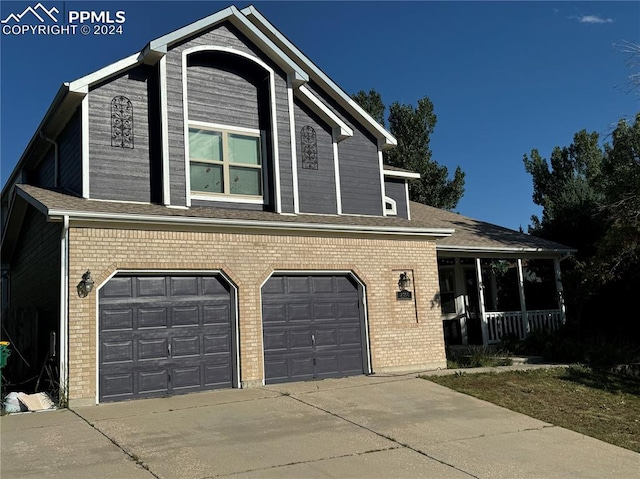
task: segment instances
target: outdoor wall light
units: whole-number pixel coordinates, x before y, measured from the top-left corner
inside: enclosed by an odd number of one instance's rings
[[[399,290],[396,294],[396,300],[412,300],[412,292],[409,290],[407,290],[411,282],[411,280],[408,275],[406,271],[401,273],[399,277],[398,284]]]
[[[404,272],[400,274],[400,275],[398,283],[398,288],[399,286],[400,291],[405,291],[409,285],[410,285],[411,281],[407,274],[407,272]]]
[[[91,277],[91,272],[88,270],[83,274],[82,279],[78,284],[77,287],[78,296],[82,298],[86,297],[92,290],[94,285],[94,281]]]

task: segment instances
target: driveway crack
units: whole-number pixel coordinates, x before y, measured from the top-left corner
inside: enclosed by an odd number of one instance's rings
[[[160,479],[160,477],[151,470],[149,466],[145,463],[135,454],[128,451],[116,441],[110,437],[92,423],[72,409],[68,409],[71,412],[104,437],[116,447],[124,453],[128,458],[134,462],[140,467],[148,472],[156,479]]]
[[[374,430],[368,427],[351,420],[331,411],[309,403],[295,396],[288,396],[291,398],[301,403],[335,417],[374,434],[380,437],[388,440],[402,447],[410,450],[435,461],[443,465],[456,470],[474,479],[480,479],[479,477],[474,475],[467,471],[431,455],[419,449],[415,448],[408,444],[403,443],[396,439]]]

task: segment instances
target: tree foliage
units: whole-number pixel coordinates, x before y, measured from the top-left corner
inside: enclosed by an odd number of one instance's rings
[[[594,323],[602,323],[602,315],[616,311],[637,316],[637,310],[631,304],[640,288],[640,112],[632,123],[621,119],[611,136],[611,142],[600,146],[598,133],[581,131],[574,136],[572,144],[567,147],[555,147],[548,162],[535,150],[524,156],[524,168],[533,177],[533,201],[543,207],[542,219],[534,216],[529,230],[532,234],[574,247],[578,249],[565,277],[569,297],[574,300],[574,311],[580,320],[582,313]]]
[[[432,103],[427,96],[417,101],[417,106],[395,102],[390,105],[388,120],[390,132],[398,139],[398,146],[384,153],[385,164],[419,173],[422,177],[418,180],[412,180],[409,184],[409,197],[414,201],[444,209],[454,209],[464,193],[465,176],[460,167],[456,168],[453,178],[449,180],[449,172],[446,166],[438,164],[432,157],[432,152],[429,146],[431,137],[437,120]],[[373,89],[368,92],[360,91],[352,96],[375,120],[384,125],[385,106],[379,93]]]

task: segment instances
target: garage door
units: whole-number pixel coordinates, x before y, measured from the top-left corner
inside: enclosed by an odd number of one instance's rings
[[[230,288],[221,276],[123,276],[114,277],[99,290],[99,398],[100,402],[177,394],[232,386],[234,357]]]
[[[273,383],[363,374],[365,361],[359,287],[350,276],[324,276],[283,275],[271,277],[262,288],[265,380],[268,384]]]

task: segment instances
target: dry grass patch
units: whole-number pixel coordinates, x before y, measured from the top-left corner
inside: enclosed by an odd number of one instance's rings
[[[424,378],[439,384],[543,421],[581,433],[640,453],[640,380],[596,370],[582,366],[572,366],[567,368],[559,368],[484,374],[462,374]]]

